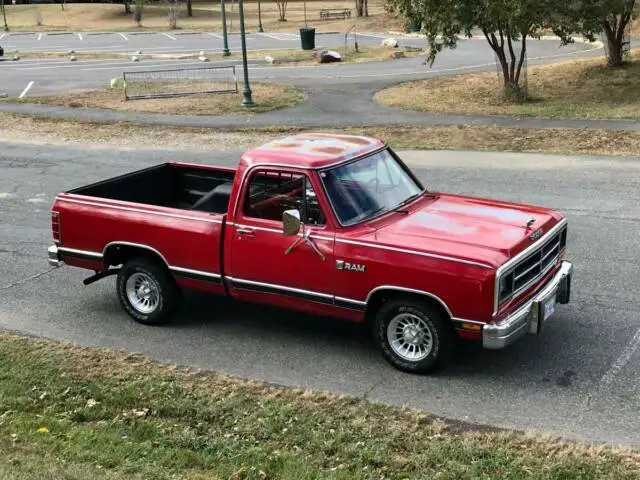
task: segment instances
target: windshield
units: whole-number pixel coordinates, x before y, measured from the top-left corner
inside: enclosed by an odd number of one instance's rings
[[[347,226],[378,215],[398,207],[422,193],[423,189],[402,164],[393,156],[389,150],[383,150],[377,153],[354,162],[321,172],[320,176],[330,201],[341,224]]]

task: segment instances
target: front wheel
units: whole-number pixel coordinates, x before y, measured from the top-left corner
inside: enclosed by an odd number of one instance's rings
[[[376,316],[374,333],[383,355],[393,366],[403,371],[411,373],[424,373],[432,371],[444,365],[451,357],[454,346],[454,333],[449,323],[439,310],[426,303],[422,303],[411,298],[391,300],[383,304]]]
[[[116,285],[118,297],[122,306],[129,316],[138,322],[147,325],[157,325],[169,319],[176,309],[180,300],[179,289],[172,277],[164,266],[152,261],[142,258],[129,260],[118,273]]]

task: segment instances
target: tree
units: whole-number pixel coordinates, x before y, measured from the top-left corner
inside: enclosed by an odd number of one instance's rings
[[[130,1],[131,0],[123,0],[123,2],[125,10],[125,14],[131,14]]]
[[[357,17],[368,16],[368,0],[355,0],[356,12]]]
[[[178,0],[167,0],[168,12],[168,20],[170,29],[177,29],[177,16]]]
[[[573,0],[565,3],[563,10],[563,31],[570,32],[576,31],[581,33],[592,42],[597,34],[601,34],[606,45],[607,62],[609,66],[616,67],[620,66],[624,63],[625,37],[625,32],[630,25],[635,10],[636,0]]]
[[[286,12],[288,1],[289,0],[275,0],[276,3],[278,8],[279,14],[279,21],[286,21]]]
[[[192,1],[193,0],[187,0],[187,15],[188,17],[192,17],[193,16]]]
[[[142,2],[145,0],[135,0],[134,20],[137,26],[139,27],[141,26],[143,10],[144,3]]]
[[[431,66],[437,56],[444,48],[455,49],[460,35],[470,38],[474,28],[479,28],[495,54],[501,68],[505,97],[515,100],[525,100],[526,94],[522,87],[522,71],[526,57],[528,38],[540,38],[543,30],[549,28],[555,28],[554,22],[559,21],[558,6],[563,0],[387,0],[387,11],[403,13],[411,23],[421,25],[426,35],[429,49],[428,61]],[[519,55],[516,46],[516,42],[521,42]],[[563,40],[568,41],[564,35]]]

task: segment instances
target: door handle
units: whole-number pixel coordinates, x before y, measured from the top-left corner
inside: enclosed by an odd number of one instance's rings
[[[255,236],[255,232],[253,229],[245,228],[238,228],[237,231],[238,234],[241,235],[251,236]]]

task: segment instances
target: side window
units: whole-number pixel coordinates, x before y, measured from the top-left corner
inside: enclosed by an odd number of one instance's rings
[[[246,216],[271,220],[281,221],[283,212],[290,209],[302,210],[304,197],[304,175],[278,172],[258,171],[251,176],[243,211]]]
[[[251,177],[248,187],[248,193],[245,199],[243,210],[245,216],[277,221],[281,222],[283,212],[290,209],[295,209],[301,212],[301,217],[306,224],[313,225],[325,225],[325,219],[312,186],[306,175],[281,172],[265,171],[257,171]]]

